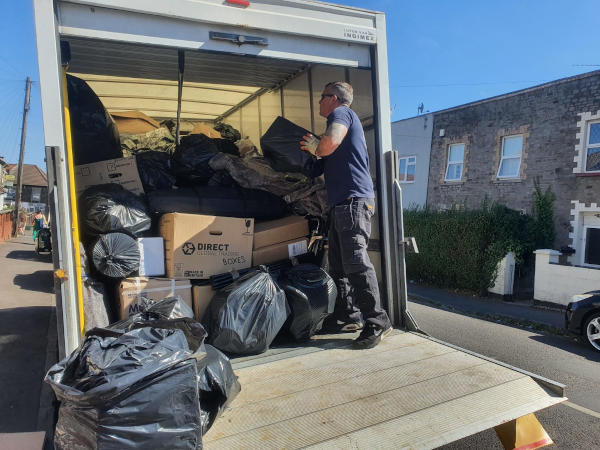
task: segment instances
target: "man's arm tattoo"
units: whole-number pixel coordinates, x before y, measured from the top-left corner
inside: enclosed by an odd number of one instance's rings
[[[345,137],[347,132],[347,127],[340,123],[332,122],[326,131],[325,135],[331,138],[333,142],[339,145]]]

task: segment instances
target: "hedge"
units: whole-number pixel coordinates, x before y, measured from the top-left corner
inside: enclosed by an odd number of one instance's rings
[[[438,211],[420,208],[405,210],[404,214],[405,236],[415,236],[419,250],[418,254],[407,254],[407,275],[409,279],[444,288],[455,288],[473,291],[481,295],[485,295],[494,282],[498,264],[509,251],[514,251],[518,263],[522,263],[530,257],[536,248],[550,248],[554,241],[552,207],[553,197],[549,190],[543,195],[537,186],[534,194],[536,218],[497,204],[489,206],[485,204],[479,210],[456,210]]]

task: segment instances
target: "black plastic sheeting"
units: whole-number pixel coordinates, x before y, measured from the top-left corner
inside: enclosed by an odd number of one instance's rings
[[[248,273],[229,286],[217,293],[211,302],[203,321],[209,333],[208,342],[226,353],[244,355],[261,353],[267,350],[287,319],[289,312],[284,292],[277,285],[264,267],[259,271]]]
[[[282,330],[289,332],[293,338],[299,341],[307,340],[321,329],[324,319],[333,312],[337,294],[337,289],[334,281],[321,267],[310,264],[301,264],[283,272],[278,284],[284,289],[291,313]]]
[[[136,236],[151,228],[151,220],[147,213],[147,209],[144,200],[117,184],[103,184],[88,188],[79,197],[79,209],[84,232],[89,235],[96,235],[116,231],[123,231]]]
[[[60,450],[85,449],[111,450],[122,449],[202,449],[202,441],[197,362],[181,331],[152,328],[143,328],[134,330],[117,337],[87,336],[82,345],[67,358],[52,367],[44,380],[50,384],[61,403],[55,435],[55,448]]]
[[[67,75],[67,86],[71,127],[71,134],[73,149],[74,165],[80,165],[122,157],[118,130],[114,122],[97,96],[85,81],[71,75]]]
[[[297,172],[304,173],[307,168],[315,161],[315,158],[307,152],[301,150],[300,145],[303,136],[311,132],[282,117],[277,117],[260,140],[262,151],[265,156],[276,171],[285,172]]]
[[[244,218],[253,218],[261,220],[271,220],[283,217],[288,214],[289,209],[285,201],[273,194],[261,190],[213,186],[201,186],[193,188],[183,188],[174,190],[150,192],[147,196],[150,211],[155,214],[162,214],[174,212]]]
[[[205,344],[201,350],[206,354],[203,358],[198,360],[198,383],[200,394],[200,400],[202,419],[202,430],[203,436],[208,431],[216,419],[222,412],[241,391],[241,387],[235,374],[228,358],[221,352],[211,345]]]
[[[156,151],[141,152],[136,154],[136,159],[138,171],[144,190],[147,193],[155,190],[168,189],[172,189],[176,181],[175,177],[171,172],[171,160],[170,155],[164,152]]]
[[[136,239],[127,234],[118,232],[101,235],[92,247],[92,263],[95,269],[103,275],[112,278],[124,278],[138,271],[140,262],[140,255],[138,245]]]
[[[202,325],[193,319],[193,310],[183,302],[180,296],[174,297],[169,297],[148,307],[146,311],[133,315],[128,318],[112,324],[108,329],[114,331],[123,333],[136,329],[148,327],[171,329],[180,329],[184,334],[190,350],[194,351],[198,350],[203,343],[207,333]],[[91,334],[98,334],[100,331],[92,329]]]

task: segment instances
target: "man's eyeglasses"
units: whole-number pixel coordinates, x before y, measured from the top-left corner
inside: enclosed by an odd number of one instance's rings
[[[321,99],[320,97],[321,102],[325,97],[332,97],[336,95],[334,94],[321,94]]]

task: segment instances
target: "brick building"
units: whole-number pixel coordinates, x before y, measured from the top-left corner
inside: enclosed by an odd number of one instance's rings
[[[441,209],[464,205],[470,208],[478,208],[485,198],[528,213],[533,209],[534,182],[538,179],[543,190],[550,186],[556,197],[554,209],[557,238],[555,247],[572,246],[577,252],[570,258],[573,264],[600,267],[600,70],[558,80],[530,88],[436,112],[434,116],[427,194],[427,205]]]

